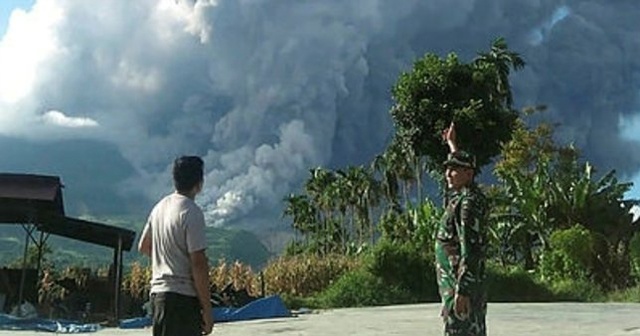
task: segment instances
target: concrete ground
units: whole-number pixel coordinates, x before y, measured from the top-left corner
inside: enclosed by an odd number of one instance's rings
[[[291,318],[249,321],[217,324],[212,335],[227,336],[267,335],[295,336],[332,335],[364,336],[401,335],[441,335],[441,320],[438,316],[439,304],[421,304],[368,308],[356,308],[327,310]],[[619,336],[640,335],[640,304],[592,303],[489,303],[488,320],[488,335],[495,336],[537,336],[541,335],[562,336]],[[98,336],[114,336],[119,335],[134,336],[151,335],[150,329],[127,330],[106,328],[92,334]],[[9,331],[0,331],[0,336],[16,335],[21,336],[50,334],[45,332]]]

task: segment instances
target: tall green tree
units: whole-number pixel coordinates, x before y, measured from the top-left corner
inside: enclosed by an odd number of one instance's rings
[[[506,104],[510,106],[513,102],[511,88],[508,77],[511,70],[519,70],[525,67],[525,63],[521,56],[518,54],[509,50],[506,40],[501,37],[495,40],[492,45],[489,52],[483,53],[478,53],[478,57],[474,61],[475,65],[482,69],[486,69],[492,72],[495,71],[497,74],[495,85],[496,92],[499,94],[498,99],[505,99]]]
[[[491,158],[499,154],[501,143],[509,141],[518,113],[511,107],[512,99],[508,76],[511,70],[518,70],[524,66],[524,61],[515,52],[510,52],[504,39],[496,39],[488,53],[482,53],[472,62],[464,63],[453,53],[444,58],[430,53],[415,62],[412,70],[401,75],[393,88],[392,93],[395,103],[391,110],[397,137],[410,144],[416,156],[426,158],[426,168],[433,173],[441,170],[441,164],[445,159],[449,149],[442,143],[441,133],[452,121],[456,123],[459,147],[476,154],[479,166],[489,163]]]
[[[389,146],[385,149],[385,154],[390,164],[388,168],[393,170],[398,182],[401,187],[403,203],[405,209],[409,208],[411,203],[411,192],[417,180],[416,174],[417,175],[421,174],[421,172],[416,172],[416,167],[415,163],[417,159],[417,155],[410,143],[406,142],[406,138],[399,137],[395,137]]]
[[[374,230],[371,218],[372,208],[377,206],[380,195],[379,188],[379,183],[375,180],[371,171],[363,166],[349,167],[345,173],[345,176],[350,194],[348,203],[351,210],[351,220],[353,221],[354,233],[358,244],[360,245],[367,241],[372,240],[374,235]]]
[[[381,195],[385,205],[384,209],[391,209],[394,211],[400,211],[399,199],[399,189],[398,174],[395,168],[392,156],[388,151],[386,151],[376,156],[371,165],[374,174],[374,178],[378,176],[380,183]]]
[[[352,181],[349,180],[349,176],[342,170],[338,170],[334,172],[334,179],[330,187],[333,191],[332,193],[333,207],[335,211],[333,217],[333,224],[336,225],[335,231],[336,237],[340,243],[339,251],[334,252],[344,253],[347,249],[347,247],[355,230],[354,228],[352,200],[354,196]]]
[[[305,191],[310,198],[312,205],[318,210],[318,219],[321,228],[316,238],[315,244],[319,246],[319,252],[325,254],[330,252],[335,249],[335,239],[337,235],[335,221],[333,218],[333,213],[335,201],[335,196],[334,181],[336,178],[334,172],[324,168],[318,167],[310,170],[310,176],[305,185]]]
[[[318,233],[317,211],[315,207],[313,207],[307,195],[299,195],[291,194],[285,198],[285,207],[283,212],[283,216],[287,216],[292,218],[292,227],[303,236],[307,240],[309,236],[316,236]]]

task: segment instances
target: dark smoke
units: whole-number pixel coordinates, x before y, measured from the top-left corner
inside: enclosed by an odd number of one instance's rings
[[[0,98],[1,134],[47,142],[56,139],[88,139],[115,144],[134,169],[129,179],[119,181],[125,190],[145,191],[148,203],[169,190],[168,174],[170,161],[181,152],[205,155],[208,170],[206,193],[201,200],[212,224],[278,226],[282,196],[299,188],[310,168],[319,165],[334,167],[367,163],[388,144],[392,131],[388,110],[391,104],[390,89],[400,72],[409,70],[414,60],[431,51],[442,55],[455,51],[467,61],[488,47],[494,38],[504,35],[513,50],[519,52],[529,64],[526,69],[512,77],[517,106],[547,104],[547,118],[559,123],[559,140],[575,143],[600,170],[615,168],[625,178],[631,178],[640,166],[640,135],[639,109],[640,63],[640,25],[636,24],[640,2],[523,0],[479,1],[468,0],[240,1],[236,0],[162,1],[55,1],[48,4],[61,10],[60,18],[50,24],[56,47],[47,51],[37,77],[27,94],[16,101]],[[46,17],[52,11],[39,2],[25,17]],[[8,36],[21,37],[20,29],[9,30],[0,47],[0,57],[9,53]],[[65,172],[67,181],[86,172],[71,170]]]

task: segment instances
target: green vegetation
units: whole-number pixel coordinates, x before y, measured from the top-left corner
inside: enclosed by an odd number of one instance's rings
[[[452,121],[456,123],[456,130],[460,147],[474,153],[480,166],[488,164],[492,158],[500,152],[501,144],[509,140],[518,114],[512,106],[511,90],[508,78],[511,70],[518,70],[524,67],[524,62],[519,55],[508,50],[506,42],[502,39],[497,39],[488,53],[479,53],[476,59],[468,63],[461,63],[457,55],[453,53],[444,58],[430,53],[415,62],[412,71],[401,75],[392,91],[395,103],[391,110],[396,130],[394,142],[400,147],[406,159],[418,163],[426,159],[424,164],[429,172],[439,172],[448,152],[448,148],[442,144],[441,133]]]
[[[640,237],[628,211],[639,201],[624,198],[632,184],[619,182],[613,170],[600,175],[591,164],[580,157],[579,150],[573,146],[555,143],[553,126],[545,122],[532,123],[530,115],[543,113],[544,106],[515,110],[508,77],[511,70],[518,70],[525,65],[519,55],[509,50],[504,39],[497,39],[488,52],[465,64],[454,53],[445,57],[429,54],[415,62],[412,71],[402,74],[393,89],[394,105],[390,111],[395,123],[395,136],[385,151],[373,159],[371,165],[332,170],[320,167],[313,169],[302,193],[287,196],[284,215],[291,219],[299,238],[290,244],[287,254],[327,256],[331,253],[339,253],[355,259],[357,267],[337,277],[322,290],[303,296],[282,289],[289,304],[316,307],[367,305],[432,301],[438,300],[433,263],[433,232],[442,212],[436,204],[438,198],[424,198],[426,184],[441,185],[442,177],[441,164],[448,150],[440,138],[442,130],[453,121],[459,133],[460,147],[475,153],[481,166],[492,162],[493,184],[483,186],[491,202],[491,215],[487,232],[490,242],[488,283],[491,301],[580,301],[637,300],[638,288],[635,284],[640,280]]]
[[[359,269],[343,275],[337,281],[312,300],[318,307],[347,307],[374,306],[408,302],[413,301],[410,292],[396,286],[388,286],[382,279],[363,269]]]
[[[221,259],[229,261],[239,261],[250,266],[254,269],[259,269],[265,266],[271,255],[271,254],[257,237],[251,232],[244,230],[240,230],[224,229],[208,227],[206,232],[207,240],[207,254],[212,264]]]

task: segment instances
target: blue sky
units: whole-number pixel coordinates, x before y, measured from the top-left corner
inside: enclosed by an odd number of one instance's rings
[[[33,0],[2,0],[0,3],[0,36],[3,36],[5,34],[8,22],[9,17],[11,13],[15,8],[19,8],[28,9],[32,6],[35,1]]]

